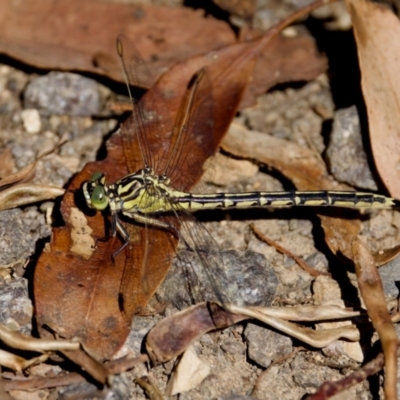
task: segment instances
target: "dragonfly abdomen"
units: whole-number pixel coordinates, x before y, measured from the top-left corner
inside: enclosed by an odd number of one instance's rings
[[[304,206],[331,206],[351,208],[400,208],[400,201],[381,195],[369,193],[350,191],[281,191],[279,192],[253,192],[237,194],[226,193],[201,195],[193,194],[184,194],[174,198],[174,202],[179,203],[183,208],[191,210],[222,208],[240,208],[263,207]]]

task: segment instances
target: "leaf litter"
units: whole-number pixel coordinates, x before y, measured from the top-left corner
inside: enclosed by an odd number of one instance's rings
[[[215,237],[222,244],[221,247],[224,248],[221,230],[226,235],[227,226],[232,227],[229,242],[237,244],[238,250],[244,250],[248,248],[256,249],[272,260],[272,264],[277,271],[282,281],[290,285],[285,287],[280,298],[282,305],[292,305],[300,303],[306,303],[312,301],[312,280],[306,277],[307,274],[299,272],[298,268],[289,257],[282,255],[276,253],[275,249],[270,248],[266,245],[259,242],[248,232],[247,224],[240,227],[241,221],[234,221],[222,223],[222,228],[216,228],[218,223],[207,222],[207,226],[211,232],[215,228]],[[219,352],[214,354],[207,349],[207,341],[211,342],[215,341],[222,343],[229,339],[237,340],[244,332],[244,325],[238,325],[220,333],[220,336],[212,333],[207,334],[200,339],[200,342],[195,343],[195,348],[198,352],[203,348],[203,353],[202,357],[211,361],[211,364],[215,363],[216,367],[213,371],[218,374],[221,382],[217,385],[214,384],[212,378],[207,378],[200,387],[191,391],[193,398],[204,398],[206,392],[210,398],[217,393],[223,393],[223,387],[236,390],[240,392],[246,387],[245,381],[252,383],[260,373],[259,367],[250,368],[243,357],[241,358],[240,353],[230,352],[229,354],[231,362],[226,360],[223,364],[217,362],[218,358],[223,355]],[[268,219],[269,227],[265,230],[266,225],[261,224],[262,230],[272,236],[275,241],[282,241],[286,246],[289,242],[290,251],[305,258],[310,258],[311,264],[317,260],[322,260],[322,269],[327,268],[326,261],[317,257],[319,252],[313,244],[314,240],[311,230],[312,225],[302,222],[306,218],[310,218],[311,211],[303,212],[296,212],[296,210],[279,210],[274,213],[272,219],[269,212],[261,213],[263,217]],[[304,173],[302,178],[299,172],[300,168],[301,156],[298,158],[289,155],[293,161],[298,162],[292,168],[288,162],[286,153],[277,153],[281,155],[280,161],[277,156],[271,164],[264,159],[254,155],[259,146],[261,141],[252,148],[245,154],[238,156],[269,165],[273,166],[277,171],[291,171],[286,176],[293,181],[296,186],[300,182],[305,181],[304,184],[312,186],[313,184],[318,186],[321,181],[312,182],[310,178],[316,176],[330,184],[330,188],[334,188],[338,187],[336,183],[329,178],[325,170],[318,165],[323,165],[320,158],[313,147],[311,150],[307,147],[311,141],[303,137],[302,147],[305,152],[305,161],[303,169],[311,164],[309,171]],[[349,244],[348,240],[350,237],[341,219],[336,217],[339,225],[331,228],[331,232],[328,232],[328,238],[331,238],[329,245],[335,252],[340,251],[351,257],[353,253],[349,253]],[[279,180],[269,178],[265,181],[263,173],[257,173],[253,178],[242,182],[233,182],[231,185],[238,190],[260,190],[263,184],[271,190],[278,190],[282,187]],[[359,225],[363,227],[363,239],[367,238],[368,243],[376,252],[383,249],[379,246],[385,243],[383,238],[375,238],[373,232],[367,222],[362,221],[362,226],[358,223],[353,225],[357,227],[349,230],[356,236],[359,231]],[[285,390],[285,384],[278,379],[274,373],[276,366],[265,373],[259,387],[269,381],[271,392]],[[304,394],[308,392],[310,387],[314,387],[315,383],[310,381],[303,381],[295,380],[297,386],[294,392]],[[278,89],[272,93],[265,96],[272,98],[275,96],[282,94],[288,98],[288,107],[290,108],[290,99],[296,96],[296,88],[291,94],[289,89]],[[316,370],[325,371],[325,367],[314,367],[309,362],[306,369],[301,370],[305,379],[312,375],[317,376]],[[329,272],[347,268],[339,259],[335,258],[335,261],[330,261],[330,267]],[[156,379],[152,379],[155,384],[164,387],[165,381],[162,377],[163,373],[159,370],[155,369],[153,373]],[[279,146],[272,148],[277,152],[291,145],[290,141],[286,140]],[[354,273],[350,271],[345,272],[348,281],[354,282]],[[140,321],[144,322],[143,317],[137,317],[131,331],[135,331],[135,324],[139,327]],[[112,153],[114,145],[118,149],[118,141],[113,141],[110,150]],[[248,137],[243,136],[242,141],[242,147],[246,145]],[[305,352],[311,361],[315,352]],[[234,237],[234,230],[242,234],[242,238]],[[254,219],[255,215],[250,213],[245,219]],[[324,357],[328,360],[332,360],[332,356],[330,357],[324,356],[322,352],[318,357]],[[287,110],[286,120],[293,119]],[[322,285],[322,290],[330,290],[329,286]],[[312,128],[317,131],[321,131],[318,124]],[[297,239],[294,233],[302,235],[303,239]],[[228,375],[230,383],[234,378],[234,386],[227,384],[228,380]],[[344,357],[344,354],[337,353],[336,357]],[[63,119],[59,119],[57,122],[59,127]],[[361,390],[368,390],[365,386],[361,386]],[[267,397],[260,397],[260,391],[258,391],[258,398],[269,398]],[[326,230],[326,225],[332,226],[331,222],[323,226]],[[342,365],[350,364],[348,359]],[[392,226],[396,227],[396,223],[393,219]],[[243,120],[239,120],[240,124],[243,125]],[[330,222],[333,217],[327,217]],[[353,328],[342,328],[342,331],[348,329]],[[76,229],[83,229],[81,225]],[[264,135],[267,141],[269,136]],[[301,146],[298,146],[301,155]],[[212,394],[206,391],[213,390]],[[323,86],[318,90],[323,91]],[[70,197],[75,193],[69,193]],[[292,368],[296,365],[292,362]],[[331,376],[327,371],[327,377]],[[391,214],[391,212],[380,212],[385,213]],[[256,222],[259,226],[261,221]],[[341,279],[345,278],[342,273]],[[300,120],[299,116],[294,118]],[[226,153],[231,151],[225,149]],[[321,190],[322,186],[316,188]],[[140,367],[138,367],[138,374],[140,371]],[[118,279],[118,276],[111,279]],[[289,240],[284,238],[289,236]],[[79,239],[74,239],[76,243]],[[294,281],[292,277],[297,277]],[[315,218],[312,222],[316,223]],[[81,300],[77,299],[78,304]],[[295,311],[300,312],[299,308]],[[295,242],[298,246],[296,249]],[[331,309],[329,312],[334,313]],[[358,217],[354,219],[358,221]],[[208,385],[212,385],[212,389]],[[264,391],[264,396],[267,395]],[[373,214],[372,217],[376,218]]]

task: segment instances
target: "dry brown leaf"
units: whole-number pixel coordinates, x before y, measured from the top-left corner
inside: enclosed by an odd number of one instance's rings
[[[145,377],[135,378],[135,383],[143,389],[147,396],[150,400],[164,400],[164,397],[159,389],[155,384],[150,378],[149,376],[143,376]]]
[[[385,382],[384,387],[386,399],[397,400],[397,359],[398,341],[396,331],[387,308],[381,279],[376,267],[374,258],[365,245],[357,238],[352,241],[353,255],[359,288],[362,297],[373,325],[380,338],[385,356]]]
[[[108,371],[104,365],[98,362],[81,349],[75,350],[62,350],[61,353],[70,360],[81,367],[83,371],[86,371],[93,378],[98,382],[102,384],[106,383],[108,375]]]
[[[376,266],[380,267],[380,266],[384,265],[395,258],[400,254],[400,245],[398,245],[392,248],[380,250],[377,252],[373,253],[374,261],[375,259]]]
[[[365,0],[346,0],[353,24],[362,78],[361,84],[367,111],[371,146],[376,166],[382,180],[393,197],[400,198],[400,154],[398,150],[400,146],[400,77],[399,72],[400,64],[399,60],[400,48],[400,23],[398,19],[387,7]]]
[[[73,0],[50,3],[46,0],[28,0],[21,3],[4,0],[0,12],[0,52],[34,66],[49,69],[85,71],[107,76],[117,81],[124,82],[119,60],[115,51],[115,40],[119,33],[124,33],[134,42],[141,56],[146,62],[146,69],[137,83],[146,88],[150,88],[166,70],[175,64],[193,56],[201,54],[204,59],[218,57],[218,49],[237,43],[234,33],[225,22],[202,16],[202,12],[183,7],[177,8],[147,5],[120,4],[89,0]],[[326,59],[318,53],[314,40],[307,35],[291,38],[276,36],[263,51],[257,63],[253,81],[243,100],[242,106],[252,104],[256,96],[276,84],[289,81],[313,79],[325,70],[327,66]]]
[[[0,188],[1,186],[2,178],[12,175],[13,172],[15,167],[15,161],[12,155],[11,149],[10,148],[6,148],[0,155]]]
[[[216,329],[223,329],[248,317],[232,314],[224,310],[218,305],[214,303],[199,303],[162,320],[148,333],[146,341],[146,349],[149,356],[153,363],[164,363],[176,357],[181,354],[196,340],[206,333]]]
[[[197,355],[192,345],[184,353],[180,359],[168,382],[166,390],[166,396],[172,396],[179,393],[186,392],[198,386],[209,374],[211,369],[210,366],[200,359]]]
[[[293,181],[294,185],[300,190],[313,190],[324,189],[328,187],[333,190],[350,190],[349,186],[339,184],[329,177],[325,165],[318,156],[315,151],[295,143],[258,132],[249,130],[237,123],[233,123],[230,128],[221,145],[223,150],[238,157],[248,159],[252,159],[265,164],[277,170]]]
[[[40,376],[35,376],[24,379],[13,380],[14,374],[7,375],[7,372],[3,373],[3,377],[12,380],[8,381],[4,381],[5,390],[18,390],[33,391],[41,389],[64,386],[81,383],[88,380],[81,374],[73,372],[65,374],[48,375],[44,377]],[[112,375],[119,374],[128,370],[141,363],[149,362],[148,356],[142,354],[138,357],[134,358],[124,357],[121,359],[114,360],[109,362],[105,365],[108,375]]]
[[[61,337],[69,338],[78,337],[88,353],[98,360],[109,358],[122,346],[129,332],[129,326],[122,316],[118,300],[120,284],[126,261],[124,253],[115,260],[115,266],[111,261],[111,256],[122,244],[116,237],[106,242],[98,241],[89,261],[87,259],[88,251],[82,251],[82,243],[87,237],[87,229],[75,212],[77,208],[76,201],[84,209],[81,191],[82,181],[87,180],[96,171],[106,170],[110,180],[116,180],[127,173],[120,137],[118,133],[113,135],[108,144],[108,158],[98,163],[90,163],[73,179],[64,196],[61,206],[61,213],[67,226],[53,229],[52,240],[47,251],[43,252],[35,268],[34,281],[35,315],[41,337],[52,337],[46,326]],[[106,236],[106,223],[103,215],[88,213],[84,217],[88,227],[93,230],[92,240],[100,239]],[[79,228],[83,239],[79,241]],[[86,241],[89,251],[91,241]],[[76,251],[71,253],[71,247]]]
[[[248,318],[253,318],[263,322],[277,330],[304,342],[314,347],[322,348],[339,339],[346,339],[352,341],[359,341],[360,334],[356,326],[352,325],[329,329],[315,330],[288,321],[317,321],[347,318],[359,316],[360,312],[332,306],[320,306],[278,307],[241,307],[230,304],[225,304],[223,309],[215,303],[200,303],[175,314],[160,321],[149,333],[146,340],[146,349],[153,363],[166,362],[176,357],[182,353],[197,339],[210,330],[221,329]]]
[[[115,51],[115,40],[119,33],[123,32],[133,40],[141,55],[149,64],[150,70],[154,71],[156,78],[178,60],[235,42],[235,35],[226,23],[211,18],[204,18],[202,11],[181,7],[167,7],[147,5],[138,5],[88,0],[75,0],[50,2],[46,0],[26,0],[22,2],[16,2],[12,0],[3,0],[0,12],[0,52],[36,67],[50,69],[85,71],[107,76],[124,82],[118,58]],[[154,82],[147,83],[147,87],[152,86]]]
[[[20,183],[28,182],[34,178],[36,170],[36,168],[38,160],[35,160],[34,162],[28,165],[17,172],[6,177],[0,180],[0,191],[5,189],[10,186],[15,184]]]
[[[53,199],[63,195],[65,191],[64,189],[54,186],[50,186],[35,184],[18,184],[1,191],[0,192],[0,211],[47,200]]]
[[[273,37],[261,52],[257,61],[253,74],[253,78],[249,85],[247,90],[244,95],[239,108],[242,109],[256,103],[258,96],[266,92],[272,87],[278,84],[299,81],[309,81],[316,78],[327,70],[327,59],[318,52],[314,39],[307,35],[299,34],[298,36],[292,37],[287,37],[280,35]],[[261,36],[253,33],[250,37],[253,39]],[[243,41],[249,41],[248,37]],[[268,35],[268,31],[264,35]]]
[[[9,328],[4,325],[0,324],[0,340],[8,346],[15,349],[24,350],[34,351],[39,352],[58,351],[65,350],[76,350],[80,348],[80,344],[76,341],[58,340],[47,340],[34,338],[15,331],[10,330]]]
[[[282,307],[249,307],[246,309],[250,309],[267,316],[293,321],[322,321],[340,319],[348,319],[353,317],[357,317],[361,315],[360,311],[355,311],[351,309],[338,306],[328,305],[311,306],[303,305],[302,306]]]
[[[242,317],[246,316],[250,318],[254,318],[267,324],[280,332],[284,333],[301,341],[311,346],[318,348],[322,348],[339,339],[344,339],[352,341],[359,341],[360,335],[358,328],[354,325],[349,325],[327,329],[320,330],[316,330],[305,327],[274,316],[270,316],[268,308],[261,310],[255,307],[242,307],[230,304],[225,306],[226,310],[232,313],[241,315]]]
[[[37,164],[42,158],[52,153],[60,147],[67,141],[63,136],[54,147],[50,149],[45,150],[30,164],[26,166],[17,172],[0,179],[0,192],[4,190],[13,185],[25,183],[30,182],[34,178],[36,170]],[[4,166],[5,170],[13,165],[13,160],[10,160],[11,154],[6,150],[1,156],[2,158],[4,154],[4,159],[2,160],[5,164]],[[1,174],[3,175],[5,171],[1,170]],[[37,194],[33,194],[34,198]],[[24,204],[29,204],[27,203],[21,203]]]
[[[4,367],[8,368],[16,372],[20,372],[29,367],[33,365],[39,364],[47,360],[49,356],[45,354],[31,359],[27,360],[22,357],[0,349],[0,365]]]
[[[232,14],[248,20],[252,17],[256,9],[256,0],[213,0],[215,4],[216,4],[221,8],[227,11]]]

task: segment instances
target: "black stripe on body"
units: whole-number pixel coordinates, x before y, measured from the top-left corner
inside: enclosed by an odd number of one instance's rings
[[[193,209],[206,208],[232,208],[259,207],[270,206],[274,207],[287,206],[334,206],[350,208],[400,208],[400,201],[395,199],[371,193],[367,193],[351,191],[284,191],[280,192],[253,192],[238,194],[224,194],[224,193],[208,195],[185,194],[181,196],[171,199],[178,203],[185,203],[188,207]]]

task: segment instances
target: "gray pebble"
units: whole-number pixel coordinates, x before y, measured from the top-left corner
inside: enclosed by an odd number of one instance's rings
[[[130,384],[126,374],[121,374],[112,377],[110,380],[110,385],[105,387],[101,390],[95,385],[89,382],[84,382],[73,384],[59,390],[58,400],[65,400],[73,398],[90,399],[123,400],[130,398],[130,392],[129,388]]]
[[[33,314],[33,307],[31,301],[28,296],[28,287],[27,280],[23,278],[19,278],[8,282],[0,281],[0,323],[6,325],[12,329],[16,329],[20,332],[25,334],[30,335],[32,327],[31,323]]]
[[[37,240],[41,237],[50,235],[50,229],[39,230],[38,226],[45,226],[44,221],[44,216],[30,209],[25,212],[19,209],[0,211],[0,265],[9,265],[27,257],[34,253]]]
[[[256,325],[252,323],[248,323],[244,332],[244,335],[248,344],[248,357],[262,367],[267,368],[275,360],[283,357],[292,352],[292,342],[290,338],[269,329],[265,326]]]
[[[256,399],[253,397],[244,395],[234,394],[228,394],[230,395],[221,396],[223,397],[218,397],[218,400],[251,400]]]
[[[231,338],[227,338],[221,345],[221,348],[227,353],[231,354],[232,355],[237,355],[244,354],[245,352],[245,347],[243,343]]]
[[[377,186],[368,165],[367,157],[364,150],[362,141],[360,123],[357,108],[354,106],[348,108],[336,111],[334,118],[333,127],[327,151],[327,155],[330,166],[331,173],[338,181],[345,182],[353,186],[370,190],[377,190]]]
[[[201,263],[194,251],[184,250],[179,252],[172,265],[167,277],[157,292],[160,300],[173,303],[178,309],[182,309],[190,305],[194,302],[215,300],[238,305],[253,305],[266,306],[271,304],[278,284],[278,280],[270,264],[264,256],[252,251],[248,251],[243,254],[234,250],[220,251],[215,254],[209,254],[207,258],[207,265]]]
[[[40,114],[45,116],[56,115],[85,116],[89,116],[100,113],[100,94],[96,82],[93,80],[73,73],[51,72],[49,74],[33,79],[27,86],[24,93],[24,107],[29,109],[34,108],[39,110]]]
[[[382,282],[385,295],[391,298],[396,298],[399,294],[400,272],[400,256],[397,257],[378,269]]]

